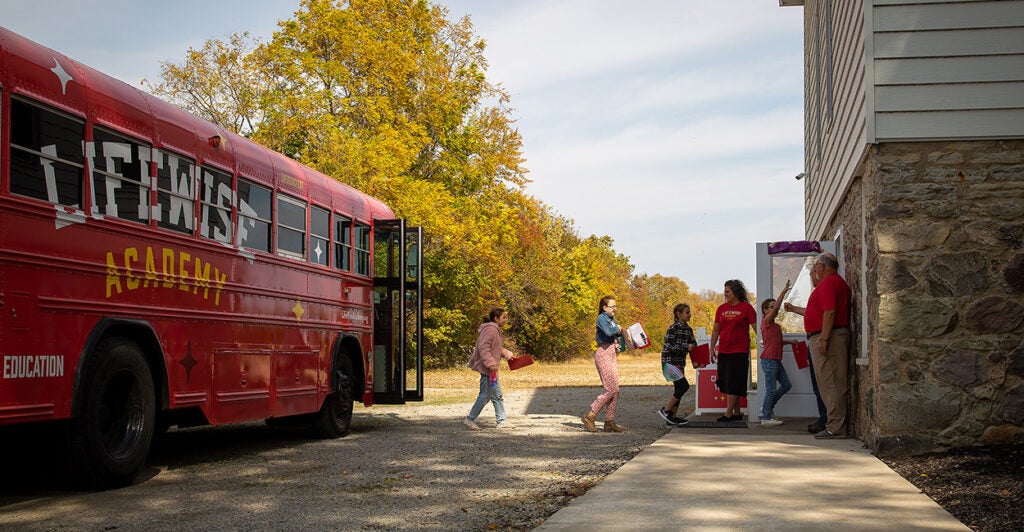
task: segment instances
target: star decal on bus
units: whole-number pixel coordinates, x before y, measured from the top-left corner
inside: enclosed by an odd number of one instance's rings
[[[295,305],[292,310],[296,317],[298,321],[301,321],[301,318],[305,311],[301,304],[301,301],[297,301]]]
[[[50,70],[56,74],[61,81],[62,87],[62,93],[66,96],[66,86],[68,82],[74,79],[72,76],[65,71],[56,58],[52,58],[54,59],[55,67]]]
[[[198,363],[198,361],[192,357],[191,350],[190,341],[187,345],[187,349],[186,356],[179,362],[185,368],[186,372],[186,383],[190,383],[190,377],[191,371]]]

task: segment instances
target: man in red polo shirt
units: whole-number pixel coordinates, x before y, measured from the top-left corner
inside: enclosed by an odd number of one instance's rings
[[[828,252],[818,256],[815,265],[820,281],[809,297],[804,315],[804,326],[807,333],[808,345],[818,386],[827,411],[827,421],[825,429],[815,435],[816,439],[847,438],[848,375],[850,336],[850,304],[851,292],[847,283],[837,272],[839,265],[836,256]]]

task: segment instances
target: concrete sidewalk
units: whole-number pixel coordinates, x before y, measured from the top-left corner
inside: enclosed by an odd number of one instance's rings
[[[751,422],[747,428],[675,428],[582,496],[551,516],[538,530],[830,530],[971,530],[879,460],[856,439],[818,440],[803,430],[810,420],[790,420],[781,427],[763,428]],[[710,421],[713,415],[690,419]]]

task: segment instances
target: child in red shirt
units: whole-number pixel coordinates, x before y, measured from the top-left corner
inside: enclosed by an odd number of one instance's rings
[[[796,345],[797,340],[783,340],[781,328],[775,321],[782,302],[791,287],[788,280],[777,299],[767,298],[761,304],[763,316],[760,326],[763,347],[760,357],[761,373],[759,379],[759,386],[763,391],[764,400],[761,409],[761,427],[782,425],[783,421],[775,417],[773,411],[776,404],[791,388],[791,383],[782,363],[782,348],[785,343]]]

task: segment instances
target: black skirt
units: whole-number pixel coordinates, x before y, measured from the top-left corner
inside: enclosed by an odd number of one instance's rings
[[[720,353],[718,356],[717,368],[718,374],[716,383],[719,390],[723,393],[730,395],[745,396],[747,389],[747,377],[749,370],[750,353]]]

